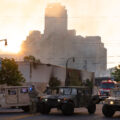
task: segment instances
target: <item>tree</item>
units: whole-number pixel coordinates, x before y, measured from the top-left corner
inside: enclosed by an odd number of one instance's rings
[[[31,67],[32,65],[35,69],[37,66],[38,65],[41,63],[40,60],[35,58],[34,56],[30,55],[29,56],[25,56],[24,59],[25,62],[30,62],[31,63]]]
[[[57,79],[57,78],[52,76],[49,81],[49,86],[52,88],[56,87],[61,85],[61,81]]]
[[[120,65],[119,65],[114,68],[114,72],[111,73],[111,74],[114,78],[114,80],[118,82],[119,80],[120,82]]]
[[[30,84],[32,81],[31,82],[32,74],[32,66],[35,68],[41,63],[40,60],[35,58],[34,56],[30,55],[29,56],[25,56],[24,59],[25,62],[29,62],[30,64],[30,72],[29,70],[30,74]]]
[[[0,84],[13,85],[13,86],[22,85],[22,83],[26,82],[25,81],[25,80],[21,73],[18,69],[18,65],[16,63],[14,59],[10,59],[7,58],[3,59],[2,60],[2,67],[0,71]]]

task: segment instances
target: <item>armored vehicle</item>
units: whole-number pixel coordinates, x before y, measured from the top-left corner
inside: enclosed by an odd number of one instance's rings
[[[64,115],[72,115],[74,112],[74,108],[84,107],[87,108],[89,113],[92,114],[96,111],[96,105],[98,99],[100,99],[95,96],[92,96],[92,89],[89,88],[91,87],[82,86],[78,87],[80,86],[64,86],[62,87],[57,87],[53,89],[49,90],[49,94],[47,95],[42,96],[40,97],[39,108],[40,113],[44,114],[48,114],[52,108],[56,108],[60,110],[61,110]]]
[[[119,87],[112,89],[110,93],[110,97],[109,97],[105,99],[104,104],[102,110],[103,113],[105,117],[112,117],[116,111],[120,111],[120,87]]]
[[[0,108],[21,108],[26,112],[30,111],[29,110],[30,102],[30,98],[28,93],[29,89],[27,86],[3,86],[5,87],[0,87]]]

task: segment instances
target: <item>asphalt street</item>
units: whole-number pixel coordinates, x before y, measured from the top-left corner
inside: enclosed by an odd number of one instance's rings
[[[94,115],[89,115],[87,111],[87,109],[83,108],[75,109],[75,111],[74,115],[70,116],[66,116],[62,115],[61,111],[57,111],[56,109],[52,109],[49,115],[42,115],[39,113],[34,114],[30,114],[22,112],[22,110],[14,109],[15,110],[9,109],[4,109],[0,110],[0,120],[120,120],[120,112],[116,112],[112,118],[105,118],[103,114],[102,113],[101,108],[102,110],[102,104],[98,104],[100,105],[97,105],[97,107],[96,111]]]

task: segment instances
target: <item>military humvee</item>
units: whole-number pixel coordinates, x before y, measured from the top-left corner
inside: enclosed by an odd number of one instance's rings
[[[110,97],[105,99],[104,104],[102,110],[103,113],[105,117],[112,117],[116,111],[120,111],[120,87],[118,87],[113,89],[112,89],[110,93]]]
[[[30,111],[29,110],[30,100],[29,93],[28,95],[29,88],[26,86],[7,86],[5,87],[1,87],[0,90],[0,107],[3,108],[10,108],[8,107],[15,108],[21,108],[26,112]]]
[[[39,105],[39,109],[40,113],[44,114],[48,114],[52,108],[56,108],[60,110],[61,110],[64,115],[70,115],[74,113],[74,108],[84,107],[87,108],[89,113],[92,114],[95,112],[96,108],[97,99],[98,100],[100,99],[96,97],[98,96],[92,96],[92,89],[88,88],[90,87],[82,86],[81,87],[75,86],[64,86],[62,87],[57,87],[53,89],[49,90],[48,95],[41,96],[40,98]]]

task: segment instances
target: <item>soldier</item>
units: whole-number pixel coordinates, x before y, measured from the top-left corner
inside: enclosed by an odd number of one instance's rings
[[[29,90],[30,102],[30,112],[32,113],[36,113],[37,112],[37,108],[38,98],[38,92],[36,91],[34,86],[32,85]]]
[[[46,91],[42,92],[48,95],[52,93],[50,92],[52,92],[50,87],[48,86],[50,85],[47,85],[45,90]]]

